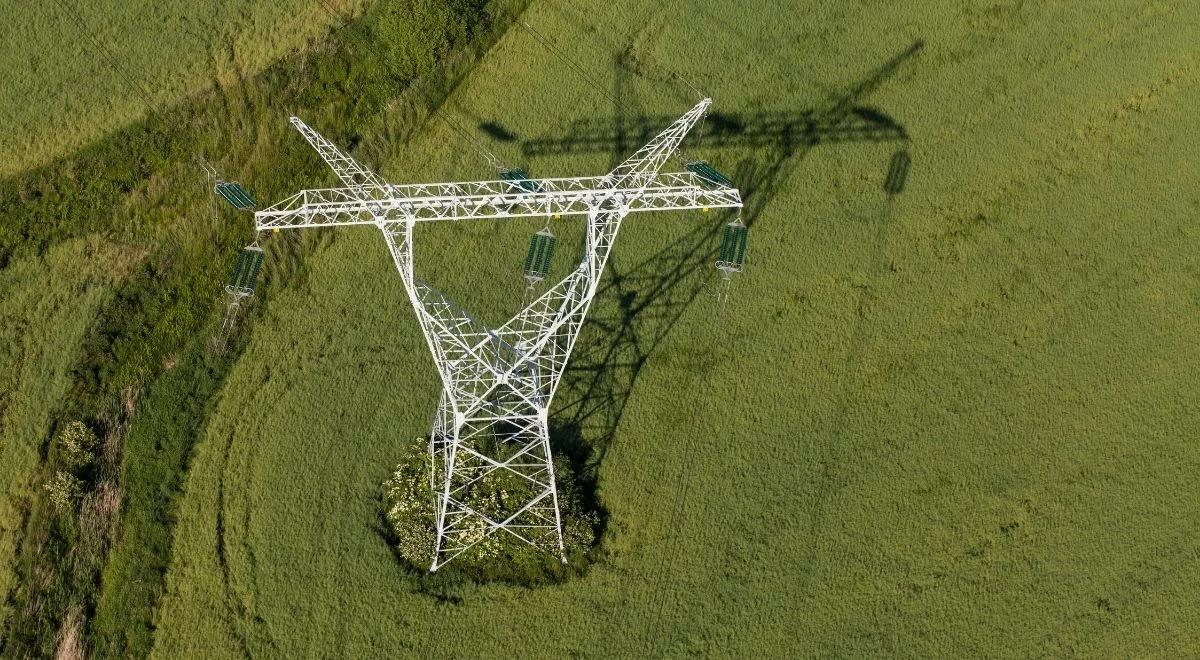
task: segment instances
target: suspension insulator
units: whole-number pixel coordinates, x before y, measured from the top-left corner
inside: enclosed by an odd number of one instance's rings
[[[728,224],[723,228],[722,237],[716,265],[718,269],[728,272],[742,272],[744,265],[748,233],[748,229],[739,220]]]
[[[537,258],[538,242],[536,236],[531,239],[530,244],[524,264],[523,271],[527,277],[534,272],[533,264]]]
[[[546,237],[542,260],[540,266],[540,272],[544,275],[548,274],[550,269],[557,242],[557,239],[551,235]]]
[[[543,229],[532,236],[523,269],[524,275],[531,283],[541,281],[548,274],[557,242],[557,238],[547,230]]]
[[[257,279],[257,275],[264,260],[265,254],[262,249],[256,246],[252,246],[246,250],[250,255],[250,265],[249,272],[243,285],[246,290],[253,291]]]
[[[264,251],[256,245],[246,246],[239,255],[226,290],[231,294],[251,295],[253,292],[258,272],[264,260]]]
[[[244,251],[239,254],[229,281],[227,288],[232,289],[237,289],[243,278],[246,267],[247,255]]]
[[[537,181],[532,179],[529,174],[525,170],[518,168],[500,170],[500,175],[501,179],[514,183],[521,189],[526,192],[535,193],[540,191],[540,186]]]
[[[706,161],[694,161],[686,164],[686,169],[696,174],[703,184],[711,188],[724,187],[732,187],[732,181],[725,176]]]
[[[216,185],[215,190],[218,194],[234,207],[240,210],[252,210],[256,205],[255,201],[245,188],[238,183],[234,182],[221,182]]]

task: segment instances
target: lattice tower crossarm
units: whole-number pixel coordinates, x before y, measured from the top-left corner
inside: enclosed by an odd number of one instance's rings
[[[298,119],[293,124],[341,179],[343,188],[306,190],[255,214],[257,230],[359,225],[375,225],[381,230],[436,365],[443,389],[430,437],[431,485],[435,493],[436,544],[431,572],[493,534],[502,532],[565,557],[549,432],[548,411],[624,217],[630,212],[741,207],[740,193],[732,187],[706,188],[693,173],[658,173],[711,103],[706,98],[605,176],[536,180],[536,191],[513,181],[495,181],[398,185],[388,183]],[[555,214],[587,216],[584,252],[576,268],[499,328],[487,327],[415,275],[413,228],[425,221],[544,217]],[[505,479],[528,485],[528,495],[483,510],[469,498],[472,489],[486,482]]]

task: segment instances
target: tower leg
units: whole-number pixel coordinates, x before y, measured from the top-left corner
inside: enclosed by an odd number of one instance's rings
[[[498,386],[478,408],[463,416],[448,413],[443,405],[439,407],[430,444],[432,479],[436,496],[436,542],[431,572],[460,554],[472,549],[496,543],[495,535],[508,535],[553,554],[566,562],[546,410],[531,405],[513,392],[497,392]],[[442,401],[455,400],[454,396],[446,395]]]
[[[563,538],[561,516],[558,498],[556,479],[552,457],[548,419],[548,412],[545,408],[540,411],[539,428],[544,453],[547,458],[548,483],[552,500],[558,555],[563,564],[567,563]]]

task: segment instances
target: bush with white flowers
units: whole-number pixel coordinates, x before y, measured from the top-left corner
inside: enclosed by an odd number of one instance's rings
[[[428,570],[434,551],[436,538],[434,497],[430,487],[429,463],[424,441],[408,445],[401,462],[383,485],[386,507],[385,515],[392,533],[397,554],[414,569]],[[540,573],[562,574],[556,557],[526,544],[508,534],[500,533],[484,537],[483,529],[477,532],[480,538],[470,549],[457,557],[451,565],[484,582],[493,579],[528,581]],[[555,461],[556,483],[563,529],[563,540],[569,560],[581,564],[595,544],[599,516],[581,506],[571,466],[562,459]],[[510,499],[528,500],[534,496],[531,482],[507,471],[496,471],[474,485],[464,496],[467,505],[489,516],[499,517],[509,510]],[[477,539],[463,538],[468,543]]]
[[[58,471],[45,485],[51,505],[58,513],[66,513],[74,511],[76,505],[82,496],[83,488],[83,481],[70,472]]]
[[[95,452],[98,441],[93,432],[82,421],[72,421],[65,426],[59,434],[56,440],[60,458],[65,465],[74,470],[78,470],[92,463],[95,457]]]

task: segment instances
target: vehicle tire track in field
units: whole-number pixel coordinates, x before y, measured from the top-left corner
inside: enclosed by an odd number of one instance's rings
[[[935,209],[929,219],[941,219],[941,228],[934,233],[934,239],[947,240],[970,231],[969,222],[978,215],[978,210],[996,206],[1005,199],[1017,195],[1040,180],[1039,173],[1049,171],[1062,177],[1085,166],[1080,152],[1072,149],[1078,144],[1108,144],[1106,148],[1091,154],[1092,160],[1101,159],[1117,148],[1118,140],[1123,134],[1115,129],[1130,119],[1123,103],[1082,118],[1073,131],[1060,138],[1050,140],[1043,149],[1029,151],[1026,165],[1002,180],[988,179],[971,188],[965,188],[954,195],[963,202]],[[1103,37],[1072,45],[1071,49],[1033,75],[1024,77],[1006,93],[1010,99],[1051,98],[1061,76],[1070,76],[1072,72],[1141,26],[1137,19],[1143,18],[1147,8],[1143,6],[1140,11],[1133,12],[1112,23]],[[962,117],[958,122],[960,131],[981,131],[980,126],[996,118],[998,103],[983,105],[976,113]],[[1164,89],[1179,87],[1186,70],[1195,60],[1194,56],[1163,80],[1157,80],[1147,91],[1153,96],[1161,96]]]
[[[795,145],[787,145],[769,159],[762,169],[751,168],[745,177],[739,176],[739,181],[746,180],[742,188],[746,204],[742,214],[748,226],[752,225],[802,161],[806,159],[820,143],[813,141]],[[659,562],[654,589],[651,590],[651,607],[655,613],[647,623],[646,637],[655,631],[662,640],[662,624],[668,595],[663,587],[665,577],[673,571],[675,563],[674,554]],[[667,545],[671,544],[683,519],[690,490],[692,465],[695,459],[695,452],[690,450],[680,471],[675,491],[680,493],[679,503],[672,513],[668,524]],[[881,220],[875,255],[869,262],[875,265],[871,272],[878,271],[882,261],[882,252],[887,222],[890,218],[891,204],[890,198],[882,213],[886,216]],[[843,98],[839,104],[846,104],[863,94],[865,87],[861,86]],[[621,630],[627,626],[627,618],[633,614],[626,601],[617,606],[625,606],[625,617],[612,619],[621,622]],[[861,318],[867,292],[865,289],[857,304]],[[704,383],[706,372],[697,375],[697,387]],[[876,73],[871,79],[876,85],[882,79]],[[714,335],[710,332],[703,335],[701,339],[712,339]],[[647,648],[652,649],[655,638],[651,637]],[[694,409],[692,419],[699,419],[699,413]],[[717,360],[717,357],[710,356],[709,360]],[[903,146],[907,150],[907,140]]]
[[[851,379],[860,366],[865,352],[865,322],[863,306],[869,299],[869,287],[864,287],[858,301],[860,319],[845,360],[846,372],[838,387],[842,394],[830,424],[835,434],[823,453],[818,506],[809,531],[814,537],[829,517],[828,510],[837,494],[855,481],[849,474],[839,481],[836,470],[840,459],[851,448],[843,448],[840,441],[845,431],[845,421],[853,408],[850,396],[854,388]],[[1033,282],[1041,299],[1058,301],[1041,321],[1045,324],[1062,317],[1082,303],[1089,293],[1107,288],[1145,254],[1136,252],[1112,264],[1106,269],[1091,274],[1068,289],[1062,287],[1057,293],[1043,289]],[[1146,84],[1144,96],[1161,100],[1170,90],[1176,90],[1195,77],[1195,73],[1189,75],[1187,66],[1194,58]],[[1040,167],[1029,168],[1036,171],[1048,169],[1055,172],[1055,179],[1066,179],[1105,165],[1101,163],[1090,164],[1076,160],[1057,168],[1048,165],[1068,150],[1069,143],[1057,142]],[[1095,128],[1116,136],[1116,126],[1125,123],[1121,114],[1115,113],[1102,115],[1109,121],[1096,120]],[[1115,155],[1138,147],[1136,138],[1129,138],[1116,144],[1109,152],[1114,161],[1120,161]],[[1020,244],[1008,239],[1010,248],[1022,263],[1034,263]],[[997,196],[993,199],[975,200],[972,205],[979,208],[1000,204],[1004,196]],[[1156,224],[1153,229],[1165,237],[1178,226]],[[952,332],[954,328],[947,328],[924,342],[927,346],[937,343],[938,338]],[[812,566],[816,551],[810,546],[810,557],[806,563]],[[1057,245],[1058,241],[1054,234],[1049,233],[1044,237]],[[922,351],[918,351],[903,360],[911,363]],[[806,585],[811,573],[801,580],[800,589]],[[1175,572],[1184,560],[1179,560],[1171,570]],[[1009,278],[1001,277],[997,287]],[[1188,551],[1184,547],[1175,556]],[[1041,645],[1050,643],[1051,635]]]
[[[245,613],[232,591],[225,535],[225,512],[226,508],[225,491],[225,477],[228,465],[230,452],[234,441],[234,432],[232,428],[228,433],[222,453],[218,476],[216,519],[216,553],[222,579],[224,599],[230,608],[228,613],[230,617],[245,617]],[[232,635],[246,658],[252,657],[247,640],[236,620],[230,620],[229,627]]]
[[[758,192],[754,197],[758,204],[744,216],[749,227],[780,181],[785,179],[811,148],[782,152],[761,170],[751,165],[746,171],[739,167],[739,180],[749,180],[743,188],[748,198]],[[654,649],[656,641],[662,640],[662,625],[666,611],[666,601],[671,595],[665,587],[666,581],[674,570],[676,554],[671,552],[658,562],[657,568],[630,569],[631,581],[635,583],[654,581],[654,586],[650,589],[649,611],[653,612],[638,640],[643,640],[647,651]],[[700,361],[689,372],[691,385],[680,390],[698,392],[692,399],[692,410],[684,419],[699,420],[705,418],[698,410],[702,399],[698,393],[707,383],[708,374],[721,362],[721,344],[711,321],[692,331],[698,335],[694,345],[708,345]],[[695,438],[698,434],[690,434],[685,443],[685,456],[682,460],[674,488],[669,491],[678,494],[677,504],[671,509],[666,525],[665,546],[670,547],[676,539],[685,516],[692,485],[693,468],[698,452]],[[630,617],[634,615],[628,597],[623,597],[613,603],[614,614],[604,620],[610,624],[602,627],[601,639],[610,639],[609,632],[614,625],[618,631],[628,630],[631,626]],[[702,292],[709,278],[705,277],[696,287],[695,292]],[[688,299],[687,306],[698,297],[693,293]],[[717,297],[711,297],[712,304],[716,305]],[[648,657],[656,657],[657,653],[648,653]]]
[[[670,518],[665,546],[669,550],[659,564],[651,593],[651,613],[642,637],[645,641],[648,657],[665,657],[662,649],[668,641],[663,634],[662,624],[668,598],[672,595],[666,587],[667,579],[673,572],[678,554],[672,550],[683,523],[692,485],[692,478],[697,457],[701,450],[697,439],[704,436],[700,432],[689,433],[684,449],[686,453],[675,490],[678,499]],[[689,372],[693,375],[692,384],[679,390],[692,393],[690,411],[686,418],[692,420],[691,426],[699,428],[699,421],[705,417],[701,414],[702,392],[709,381],[709,374],[720,361],[722,346],[714,339],[716,324],[701,324],[697,345],[709,345],[703,356],[704,361]],[[654,643],[661,642],[662,648]]]
[[[256,647],[265,648],[268,656],[278,655],[279,651],[264,618],[259,614],[248,607],[246,602],[239,599],[238,608],[243,618],[248,642],[253,641]],[[251,519],[252,508],[247,504],[244,508],[242,523],[243,535],[239,541],[246,558],[249,590],[252,596],[251,603],[260,602],[256,552],[250,541]],[[243,476],[239,482],[248,494],[253,492],[253,473],[249,468],[254,462],[257,443],[251,441],[245,454]]]
[[[1117,131],[1119,127],[1130,128],[1130,121],[1118,111],[1128,102],[1122,102],[1108,107],[1110,111],[1098,113],[1086,124],[1095,131],[1099,131],[1111,145],[1107,151],[1108,160],[1085,161],[1071,157],[1073,146],[1086,140],[1083,136],[1055,142],[1046,154],[1035,159],[1038,167],[1028,168],[1035,171],[1052,170],[1056,181],[1099,176],[1121,162],[1123,154],[1138,152],[1137,131]],[[976,219],[974,225],[964,226],[957,220],[948,222],[945,232],[935,237],[935,252],[952,253],[956,245],[981,239],[979,229],[988,228],[991,237],[1005,242],[1003,248],[1011,252],[1012,262],[1018,264],[1045,263],[1044,255],[1032,254],[1018,237],[999,231],[990,221],[985,225],[979,222],[988,208],[1003,205],[1008,199],[1026,191],[1031,182],[1025,178],[1014,176],[1006,193],[989,199],[977,193],[965,196],[977,200],[960,209],[956,216]],[[1039,326],[1046,326],[1072,309],[1089,293],[1112,284],[1121,274],[1147,255],[1135,250],[1119,261],[1110,261],[1104,270],[1091,269],[1081,280],[1060,281],[1053,289],[1044,288],[1036,278],[1029,282],[1041,300],[1057,302],[1043,314],[1034,318]],[[1197,78],[1196,70],[1187,68],[1196,61],[1194,57],[1141,88],[1134,94],[1135,98],[1161,99]],[[1062,243],[1059,235],[1047,228],[1034,227],[1038,235],[1031,234],[1028,243],[1039,241],[1058,250],[1070,260],[1092,255]],[[1010,298],[1003,290],[1028,271],[1024,265],[1005,274],[998,275],[986,297]],[[1166,225],[1155,220],[1151,222],[1146,242],[1150,244],[1169,241],[1170,232],[1176,231],[1180,225]],[[939,331],[922,341],[926,346],[936,344],[939,338],[958,331],[958,324],[948,324]],[[925,351],[918,349],[903,358],[908,364]],[[1116,139],[1119,135],[1127,135],[1121,142]],[[1154,112],[1153,107],[1143,112]],[[1163,240],[1150,240],[1157,236]]]
[[[851,379],[860,368],[866,352],[868,319],[866,307],[871,295],[870,286],[862,286],[857,301],[858,320],[844,361],[845,372],[837,387],[841,395],[831,419],[829,428],[833,429],[833,436],[822,454],[817,504],[810,527],[810,537],[815,537],[828,517],[827,509],[837,494],[853,482],[848,474],[839,479],[835,468],[844,462],[840,460],[850,448],[842,447],[847,418],[853,409],[851,395],[855,388]],[[1060,291],[1057,295],[1034,284],[1041,299],[1063,301],[1051,310],[1049,319],[1061,317],[1082,302],[1088,292],[1107,287],[1143,255],[1137,253],[1090,277],[1068,291]],[[875,255],[868,276],[873,279],[880,274],[883,264],[883,246],[886,241],[887,226],[890,222],[891,208],[890,203],[881,216]],[[1020,263],[1033,262],[1019,244],[1012,243],[1008,246],[1014,251]],[[926,345],[936,344],[939,337],[953,332],[954,327],[949,327],[926,341]],[[812,564],[815,548],[804,563]],[[917,351],[904,361],[909,362],[923,351]],[[1059,172],[1060,176],[1068,176],[1071,172]],[[1049,240],[1055,241],[1054,235],[1048,235]],[[1171,228],[1164,227],[1164,235]],[[801,586],[808,584],[802,578]]]
[[[849,479],[836,473],[836,466],[842,464],[841,458],[852,449],[843,446],[847,418],[853,408],[850,395],[855,389],[853,379],[860,369],[869,342],[868,331],[871,325],[868,304],[873,294],[871,284],[856,287],[859,291],[855,303],[856,321],[843,362],[844,368],[836,387],[839,392],[828,427],[833,430],[820,455],[817,485],[810,521],[808,539],[816,539],[828,516],[827,509],[836,496],[849,484]],[[882,273],[889,227],[893,221],[893,198],[889,195],[875,220],[875,238],[865,274],[869,282],[874,283]],[[818,547],[816,543],[810,543],[799,565],[809,568],[797,580],[797,593],[806,588],[812,575]]]

